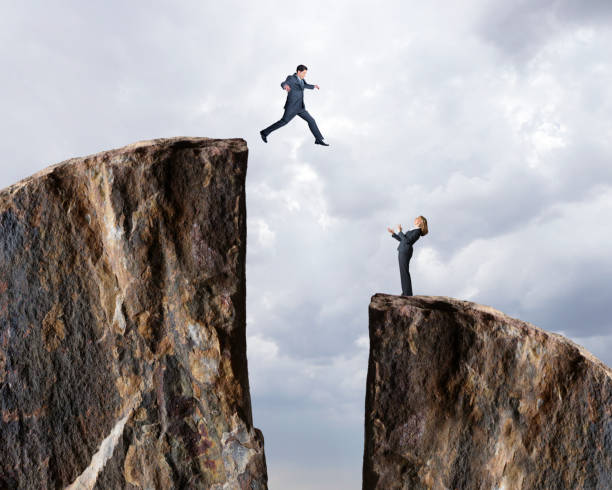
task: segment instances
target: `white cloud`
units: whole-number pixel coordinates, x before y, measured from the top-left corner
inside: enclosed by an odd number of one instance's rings
[[[257,240],[257,245],[261,247],[267,248],[271,247],[275,244],[276,234],[270,227],[266,221],[262,219],[250,219],[248,222],[249,233],[254,234]]]
[[[355,343],[358,347],[365,349],[369,349],[369,337],[365,335],[361,335],[363,336],[358,337]]]
[[[279,349],[277,344],[273,340],[265,339],[259,336],[250,336],[247,338],[248,352],[249,359],[256,364],[261,364],[276,360],[278,357],[278,353]]]

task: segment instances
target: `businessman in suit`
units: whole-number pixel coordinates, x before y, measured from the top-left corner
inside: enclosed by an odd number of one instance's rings
[[[314,119],[305,108],[303,96],[304,96],[304,89],[320,89],[318,85],[308,84],[304,79],[307,72],[307,67],[303,65],[298,65],[295,74],[287,76],[286,80],[281,83],[281,87],[287,91],[287,97],[282,118],[278,121],[260,132],[263,141],[267,143],[267,136],[273,131],[287,124],[297,115],[306,121],[315,139],[315,144],[329,146],[329,144],[323,141],[324,139]]]
[[[420,237],[426,235],[428,231],[427,221],[422,215],[414,219],[415,228],[403,233],[401,225],[397,225],[398,230],[397,233],[391,228],[387,228],[393,238],[401,242],[398,247],[398,257],[402,290],[402,296],[411,296],[413,295],[409,265],[413,252],[413,245]]]

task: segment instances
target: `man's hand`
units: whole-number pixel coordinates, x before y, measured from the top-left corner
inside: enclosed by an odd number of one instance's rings
[[[388,230],[390,234],[394,234],[395,233],[393,229],[389,227],[386,229]]]
[[[288,92],[292,89],[290,88],[289,84],[285,84],[287,85],[284,85],[284,89]]]
[[[315,84],[315,88],[317,89],[321,89],[320,88],[319,86]]]
[[[400,233],[401,231],[402,233],[402,227],[399,223],[397,226]]]

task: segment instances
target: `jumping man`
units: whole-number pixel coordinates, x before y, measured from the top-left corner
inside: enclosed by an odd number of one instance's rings
[[[303,65],[298,65],[295,74],[287,76],[286,80],[281,83],[281,87],[287,91],[287,97],[282,118],[278,121],[260,132],[263,141],[267,143],[267,136],[275,130],[287,124],[297,115],[306,121],[315,139],[315,144],[329,146],[329,144],[323,141],[323,137],[314,119],[305,108],[303,96],[304,94],[304,89],[319,89],[319,85],[312,85],[307,83],[304,78],[307,72],[307,67]]]

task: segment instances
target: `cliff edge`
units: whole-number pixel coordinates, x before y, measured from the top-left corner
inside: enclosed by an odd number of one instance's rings
[[[582,348],[562,336],[547,332],[488,307],[442,297],[403,297],[375,294],[369,308],[370,351],[366,395],[363,489],[475,488],[490,489],[578,488],[612,489],[612,371]]]
[[[0,488],[146,488],[267,489],[267,479],[262,434],[253,427],[248,382],[245,328],[245,272],[246,226],[245,183],[248,150],[244,139],[173,138],[148,141],[55,165],[0,191]]]

